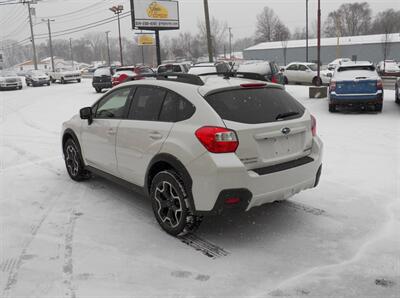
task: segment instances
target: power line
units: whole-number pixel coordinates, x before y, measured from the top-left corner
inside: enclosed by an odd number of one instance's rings
[[[60,18],[66,16],[75,14],[79,14],[81,12],[91,8],[98,5],[99,4],[105,1],[103,0],[104,1],[99,1],[86,7],[68,13],[57,15],[42,17],[45,18]]]

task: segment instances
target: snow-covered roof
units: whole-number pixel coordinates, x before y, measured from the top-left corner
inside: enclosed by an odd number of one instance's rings
[[[376,35],[367,35],[344,37],[340,37],[339,42],[341,46],[346,45],[374,44],[379,43],[386,41],[386,36],[383,34]],[[260,43],[251,47],[244,50],[246,51],[256,50],[277,49],[282,49],[282,44],[281,40],[276,42],[268,42]],[[306,46],[306,40],[289,40],[286,48],[301,48]],[[337,37],[331,38],[321,38],[321,46],[337,46]],[[394,43],[400,42],[400,33],[388,34],[387,42]],[[317,39],[309,39],[309,47],[317,47]]]

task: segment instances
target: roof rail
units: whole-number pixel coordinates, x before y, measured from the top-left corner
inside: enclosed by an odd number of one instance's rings
[[[163,73],[161,74],[146,74],[138,76],[138,78],[154,78],[158,80],[172,81],[177,82],[190,84],[199,86],[203,86],[204,82],[199,76],[191,74],[183,73]],[[135,77],[133,77],[132,80],[135,80]]]

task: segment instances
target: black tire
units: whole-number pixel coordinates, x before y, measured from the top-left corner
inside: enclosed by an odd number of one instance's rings
[[[19,86],[18,89],[20,90],[24,87],[21,86]]]
[[[398,104],[400,104],[400,95],[399,88],[396,83],[395,90],[395,102]]]
[[[375,104],[375,111],[379,113],[382,112],[383,108],[383,105],[381,104]]]
[[[157,173],[151,183],[150,195],[152,202],[153,211],[157,221],[163,230],[169,234],[175,236],[181,236],[192,232],[197,229],[201,222],[202,218],[197,216],[193,215],[187,202],[187,192],[181,178],[176,172],[169,170]]]
[[[322,86],[322,82],[321,78],[315,77],[314,77],[312,81],[312,84],[315,86]]]
[[[95,88],[95,90],[97,93],[101,93],[102,89],[100,88]]]
[[[81,81],[81,79],[77,79],[77,82],[80,83]]]
[[[76,181],[81,181],[90,178],[90,172],[84,169],[83,160],[79,148],[75,142],[71,137],[65,142],[63,150],[64,150],[64,155],[66,168],[70,178]]]
[[[62,76],[61,80],[61,84],[65,84],[66,82],[64,78]]]
[[[288,79],[285,75],[284,77],[284,85],[290,84],[289,83]]]
[[[51,77],[50,78],[51,83],[55,83],[57,81]]]
[[[51,85],[50,81],[46,84],[49,86]]]
[[[336,106],[336,104],[329,104],[329,112],[334,113],[337,111]]]

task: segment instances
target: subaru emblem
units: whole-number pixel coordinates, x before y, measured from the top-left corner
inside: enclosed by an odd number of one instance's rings
[[[291,132],[290,128],[286,127],[282,129],[281,132],[286,135],[290,133]]]

